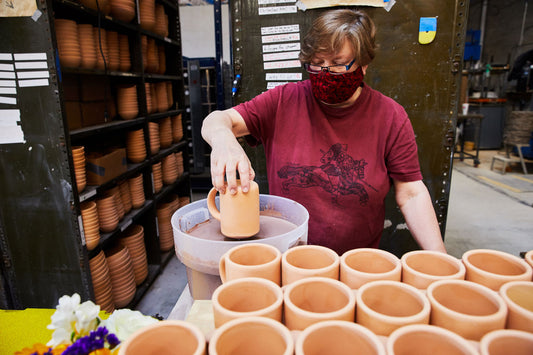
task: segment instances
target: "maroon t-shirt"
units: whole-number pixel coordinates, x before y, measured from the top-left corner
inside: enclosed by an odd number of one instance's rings
[[[305,206],[310,213],[308,243],[326,246],[341,254],[348,250],[363,247],[378,247],[384,224],[385,205],[384,200],[391,186],[391,178],[402,181],[416,181],[422,179],[418,159],[414,133],[406,112],[398,103],[365,85],[354,105],[346,108],[332,108],[321,104],[312,96],[310,80],[296,83],[290,83],[267,91],[247,102],[234,107],[242,116],[252,136],[264,145],[270,193],[294,200]]]

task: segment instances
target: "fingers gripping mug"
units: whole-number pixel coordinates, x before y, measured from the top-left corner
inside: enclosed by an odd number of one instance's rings
[[[220,211],[215,204],[216,189],[212,188],[209,193],[207,199],[208,210],[214,218],[220,221],[221,227],[221,233],[228,238],[245,238],[250,237],[258,233],[260,226],[259,217],[260,213],[259,208],[259,188],[256,182],[250,180],[250,188],[248,192],[244,193],[241,187],[240,180],[237,180],[237,193],[232,195],[227,188],[225,193],[220,193]]]

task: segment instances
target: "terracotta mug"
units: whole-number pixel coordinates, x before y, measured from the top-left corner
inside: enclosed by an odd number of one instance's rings
[[[470,340],[478,341],[487,333],[491,331],[504,328],[507,315],[507,307],[504,301],[496,292],[485,286],[473,282],[462,280],[441,280],[433,283],[427,288],[427,295],[431,304],[431,324],[439,326],[450,330]]]
[[[339,270],[340,258],[336,252],[326,247],[315,245],[300,245],[289,249],[283,253],[281,262],[282,284],[284,286],[303,278],[317,276],[322,277],[326,277],[339,280]]]
[[[506,355],[510,354],[517,355],[529,355],[533,354],[533,334],[528,332],[516,330],[505,329],[503,330],[499,330],[493,331],[485,335],[481,340],[479,346],[481,355]]]
[[[298,280],[285,287],[284,294],[284,316],[286,326],[291,330],[302,330],[315,323],[327,320],[343,320],[353,322],[355,314],[355,307],[356,299],[354,293],[348,286],[337,280],[324,277],[310,277]]]
[[[247,317],[232,320],[226,323],[219,328],[215,330],[209,342],[209,355],[215,355],[292,355],[294,351],[294,341],[290,331],[281,323],[272,319],[263,317]]]
[[[255,316],[259,316],[271,318],[279,322],[283,321],[282,320],[283,293],[280,286],[268,280],[260,278],[250,277],[229,281],[216,288],[212,297],[212,303],[215,326],[217,328],[232,319]]]
[[[223,283],[232,280],[245,277],[258,277],[267,279],[279,285],[281,280],[281,252],[274,246],[262,243],[251,243],[249,244],[243,244],[232,248],[225,253],[221,258],[219,264],[219,273]]]
[[[325,354],[348,355],[354,354],[365,355],[386,355],[385,349],[379,337],[366,328],[356,323],[338,320],[333,320],[329,321],[324,321],[311,325],[301,332],[297,338],[295,345],[295,355],[318,355]]]
[[[431,325],[414,324],[405,326],[397,329],[387,338],[387,355],[415,355],[420,354],[443,355],[478,355],[475,345],[451,331],[443,328]]]
[[[503,284],[510,281],[532,281],[533,270],[523,259],[508,253],[500,251],[487,249],[475,249],[465,252],[461,258],[466,268],[466,280],[472,281],[488,287],[497,292]]]
[[[508,307],[508,312],[506,328],[527,331],[533,333],[533,282],[525,281],[511,281],[502,286],[499,291],[500,295],[504,300]]]
[[[363,285],[371,281],[384,280],[401,281],[401,266],[400,259],[393,254],[383,250],[371,248],[359,248],[347,251],[340,257],[340,281],[346,284],[353,289],[358,289]]]
[[[240,184],[240,180],[237,180],[237,193],[232,195],[227,188],[225,193],[220,193],[220,211],[217,207],[215,201],[216,189],[212,188],[208,194],[207,199],[208,210],[214,218],[220,221],[221,225],[221,232],[225,237],[238,239],[251,237],[259,232],[260,228],[259,186],[254,181],[250,181],[250,190],[246,193],[243,192]]]
[[[184,321],[172,320],[164,320],[140,329],[131,335],[127,340],[120,344],[118,355],[135,355],[158,354],[169,354],[204,355],[206,348],[206,340],[204,334],[194,325]]]
[[[356,322],[366,327],[378,335],[387,336],[400,327],[411,324],[428,324],[430,319],[430,304],[423,292],[410,285],[395,281],[382,280],[370,282],[362,286],[357,292],[357,301]]]
[[[466,271],[464,264],[459,259],[447,254],[439,252],[427,250],[416,250],[404,254],[401,259],[402,269],[402,282],[409,284],[419,289],[426,289],[434,281],[445,279],[455,279],[464,280]]]

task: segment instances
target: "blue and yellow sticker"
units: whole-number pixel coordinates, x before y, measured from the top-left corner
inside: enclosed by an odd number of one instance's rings
[[[421,17],[419,27],[419,44],[428,44],[432,42],[436,37],[437,25],[437,17]]]

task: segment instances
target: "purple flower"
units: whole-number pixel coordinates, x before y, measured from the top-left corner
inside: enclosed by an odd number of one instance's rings
[[[89,335],[78,339],[63,352],[62,355],[86,355],[93,351],[104,348],[106,341],[109,343],[111,349],[113,349],[119,342],[117,338],[114,334],[110,334],[106,327],[101,327],[94,331],[91,331]]]

